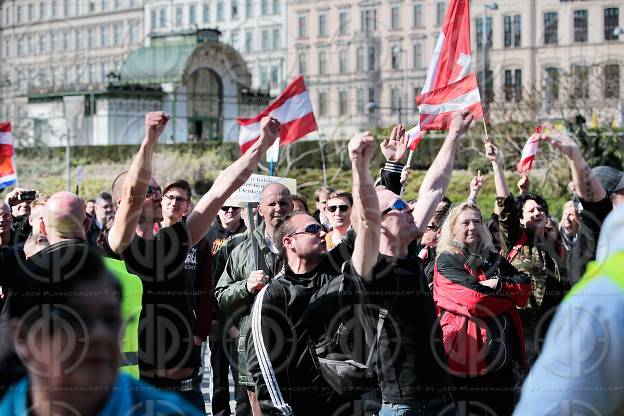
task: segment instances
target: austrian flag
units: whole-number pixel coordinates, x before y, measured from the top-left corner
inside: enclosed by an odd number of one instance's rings
[[[541,133],[541,129],[539,126],[536,130],[536,134],[530,136],[522,151],[521,159],[517,166],[518,173],[529,172],[532,168],[533,162],[537,153],[539,144],[539,133]]]
[[[437,130],[445,130],[449,128],[452,115],[453,112],[461,110],[469,110],[473,115],[475,119],[483,118],[483,111],[475,73],[471,73],[459,81],[418,96],[416,99],[420,113],[420,128],[422,131]]]
[[[259,114],[255,117],[246,119],[242,118],[236,118],[240,126],[239,141],[239,145],[242,153],[245,153],[259,137],[260,133],[260,122],[263,117],[268,116],[272,116],[281,122],[280,145],[281,146],[291,143],[317,130],[317,124],[314,116],[310,97],[305,85],[303,77],[299,76],[290,84],[287,87],[278,98]]]

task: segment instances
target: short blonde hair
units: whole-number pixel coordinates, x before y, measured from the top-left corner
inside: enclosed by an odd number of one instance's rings
[[[438,255],[446,251],[461,255],[461,250],[457,245],[453,231],[454,226],[460,214],[467,210],[475,211],[481,217],[481,225],[478,227],[480,239],[476,254],[486,257],[494,248],[491,236],[483,219],[481,212],[477,205],[469,202],[464,202],[452,207],[441,227],[441,235],[438,241],[437,250]]]
[[[573,210],[576,221],[580,223],[580,218],[573,201],[572,202],[571,200],[566,202],[563,206],[562,211],[562,217],[560,223],[563,223],[565,216],[565,211],[570,208],[574,209]]]

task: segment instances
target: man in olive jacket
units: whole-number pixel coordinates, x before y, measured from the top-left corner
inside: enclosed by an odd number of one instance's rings
[[[219,307],[225,315],[230,317],[231,322],[240,321],[240,334],[238,346],[239,380],[240,385],[247,388],[254,415],[260,409],[255,399],[254,382],[246,368],[246,345],[249,329],[249,316],[256,295],[281,268],[278,259],[278,251],[273,241],[274,230],[280,218],[293,210],[290,192],[286,187],[280,184],[274,183],[265,187],[260,196],[259,213],[263,220],[263,224],[233,250],[215,288],[215,294]],[[254,264],[252,237],[257,241],[259,266]]]

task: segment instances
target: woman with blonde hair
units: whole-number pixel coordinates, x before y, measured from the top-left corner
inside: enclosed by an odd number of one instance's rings
[[[514,402],[512,361],[516,361],[522,365],[524,361],[524,340],[521,321],[516,308],[525,306],[531,293],[530,276],[520,272],[494,250],[491,238],[478,207],[470,202],[466,202],[452,208],[442,226],[434,272],[433,286],[434,300],[437,307],[443,334],[443,340],[448,362],[448,369],[457,388],[456,395],[460,411],[467,414],[480,414],[484,409],[500,416],[512,414]]]

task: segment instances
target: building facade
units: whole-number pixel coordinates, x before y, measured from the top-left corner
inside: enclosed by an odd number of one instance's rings
[[[490,113],[493,121],[522,120],[538,120],[544,118],[565,118],[581,112],[587,120],[597,119],[599,125],[622,125],[622,67],[624,63],[623,22],[620,15],[624,10],[624,2],[615,0],[475,0],[471,2],[473,53],[477,55],[476,66],[482,86],[481,91],[491,100]],[[481,70],[487,61],[486,80],[484,84]],[[482,36],[484,12],[486,16],[485,40]]]
[[[220,30],[222,41],[241,53],[246,62],[252,77],[252,88],[267,91],[276,96],[285,86],[289,80],[284,77],[286,64],[286,0],[175,0],[146,0],[144,20],[144,35],[191,30],[198,28],[214,28]]]
[[[289,0],[288,5],[288,74],[305,74],[313,103],[321,137],[331,138],[344,136],[377,125],[389,126],[400,121],[410,127],[414,125],[418,116],[415,101],[424,84],[427,70],[444,18],[448,2],[440,0],[358,0],[342,1],[320,0],[312,3],[302,0]]]
[[[2,55],[0,66],[0,87],[1,91],[0,118],[12,120],[15,139],[19,143],[23,140],[29,143],[37,134],[38,120],[29,116],[27,108],[27,95],[58,90],[86,90],[100,88],[107,84],[107,75],[111,72],[118,72],[122,62],[130,52],[143,44],[143,0],[42,0],[38,1],[6,0],[0,3],[0,48]]]

